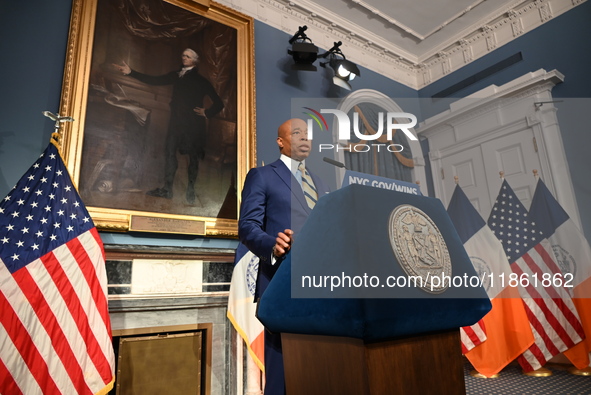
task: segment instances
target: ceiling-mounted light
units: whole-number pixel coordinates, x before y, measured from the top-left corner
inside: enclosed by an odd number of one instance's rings
[[[295,62],[292,66],[292,69],[296,70],[315,71],[318,69],[313,64],[317,58],[318,49],[306,35],[304,32],[307,30],[307,26],[300,26],[298,31],[288,42],[293,46],[291,50],[288,49],[288,54],[292,56]]]
[[[323,68],[328,64],[334,71],[333,83],[345,89],[351,90],[351,85],[348,83],[356,77],[360,75],[359,69],[355,63],[347,60],[339,48],[343,43],[339,41],[334,43],[334,46],[323,54],[317,56],[321,58],[328,58],[328,61],[320,64]]]

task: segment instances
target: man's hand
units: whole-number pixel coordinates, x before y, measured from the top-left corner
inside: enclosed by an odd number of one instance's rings
[[[294,232],[290,229],[285,229],[284,232],[279,232],[276,239],[276,243],[273,249],[273,255],[277,258],[281,258],[290,250],[293,239],[293,234]]]
[[[131,73],[131,69],[123,60],[121,65],[120,65],[113,63],[112,66],[114,67],[125,75],[126,75]]]
[[[192,110],[200,116],[206,117],[205,110],[205,108],[200,107],[196,107]]]

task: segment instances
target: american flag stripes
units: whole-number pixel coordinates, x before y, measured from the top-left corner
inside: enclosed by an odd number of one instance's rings
[[[97,231],[73,184],[56,147],[50,143],[43,154],[18,182],[14,188],[0,203],[0,323],[0,394],[105,394],[112,388],[114,379],[114,357],[107,301],[105,264],[103,246]]]
[[[476,324],[460,328],[460,334],[461,342],[462,354],[467,354],[471,350],[482,343],[487,340],[486,327],[484,322],[481,318]]]
[[[558,281],[564,278],[547,241],[542,233],[530,219],[528,213],[506,181],[504,179],[500,191],[488,220],[488,224],[503,245],[516,279],[526,279],[521,283],[517,280],[514,285],[524,285],[519,287],[534,336],[536,342],[517,359],[524,371],[532,371],[540,368],[551,358],[573,346],[584,338],[584,332],[576,309],[569,294]]]

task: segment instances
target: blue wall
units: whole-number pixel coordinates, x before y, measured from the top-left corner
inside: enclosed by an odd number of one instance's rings
[[[4,196],[39,155],[48,143],[53,123],[41,115],[43,110],[58,111],[71,7],[71,0],[42,0],[34,2],[5,1],[0,4],[0,54],[0,78],[3,88],[0,92],[0,196]],[[587,2],[567,13],[417,92],[367,69],[361,68],[361,77],[352,82],[354,89],[375,89],[392,98],[426,98],[519,51],[523,53],[522,61],[457,93],[457,97],[462,97],[492,84],[500,85],[528,72],[543,68],[547,70],[556,69],[566,75],[566,81],[553,90],[557,97],[589,98],[591,90],[591,78],[588,71],[591,58],[591,2]],[[258,163],[269,163],[277,158],[278,152],[275,141],[278,124],[291,117],[291,98],[344,98],[349,92],[330,84],[331,71],[319,67],[317,72],[295,72],[290,69],[291,60],[287,53],[289,35],[257,21],[255,27],[257,146]],[[591,209],[584,208],[591,197],[591,189],[586,172],[591,168],[590,157],[584,150],[591,138],[586,127],[561,118],[560,122],[578,200],[588,235],[591,234]],[[205,246],[215,248],[226,248],[235,245],[233,240],[207,239],[191,237],[102,233],[106,243],[188,246]],[[437,106],[446,101],[439,101],[430,107],[408,111],[424,117],[440,110]],[[347,54],[346,42],[341,48]]]
[[[552,93],[556,100],[564,100],[556,105],[558,109],[557,114],[569,167],[581,218],[587,239],[591,240],[591,180],[588,173],[591,169],[591,156],[588,152],[591,142],[587,116],[591,108],[591,2],[586,2],[502,47],[420,90],[418,95],[422,98],[428,98],[441,91],[518,52],[522,53],[524,59],[452,95],[456,98],[464,97],[493,84],[499,86],[525,74],[542,68],[548,71],[555,69],[565,75],[565,81],[554,87]],[[427,118],[448,108],[450,100],[431,100],[431,106],[423,106],[422,115]],[[423,105],[430,100],[422,100]]]
[[[70,0],[62,1],[38,1],[33,4],[29,2],[13,1],[3,1],[0,6],[0,50],[2,57],[0,63],[0,148],[0,195],[5,196],[12,187],[47,146],[53,127],[53,122],[42,115],[42,111],[47,110],[54,112],[58,111],[69,25],[71,4]]]
[[[255,25],[256,86],[256,111],[257,161],[259,165],[263,163],[267,164],[277,159],[279,155],[276,141],[278,125],[291,118],[291,100],[303,98],[343,98],[352,92],[336,86],[331,82],[333,74],[330,68],[321,68],[318,60],[315,64],[318,70],[315,72],[290,70],[294,60],[287,53],[290,35],[257,21]],[[417,91],[360,66],[360,76],[350,83],[353,89],[376,89],[391,98],[418,98]],[[324,180],[334,180],[334,167],[321,161],[321,154],[313,153],[307,161]],[[345,42],[340,48],[346,56],[347,47]],[[409,112],[416,113],[413,109],[404,109]],[[322,54],[327,48],[318,51]],[[319,143],[316,136],[315,143]],[[310,39],[315,40],[311,34]],[[416,106],[418,101],[414,100]]]

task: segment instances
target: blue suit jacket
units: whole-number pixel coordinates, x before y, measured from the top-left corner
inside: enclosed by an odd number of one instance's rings
[[[286,229],[292,229],[296,238],[311,210],[307,204],[301,186],[288,168],[280,159],[268,165],[251,169],[247,174],[243,188],[239,224],[239,239],[247,248],[260,258],[255,296],[255,301],[261,296],[281,262],[271,265],[272,251],[278,232],[282,232]],[[308,170],[318,191],[319,198],[330,191],[324,182]]]

